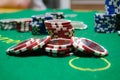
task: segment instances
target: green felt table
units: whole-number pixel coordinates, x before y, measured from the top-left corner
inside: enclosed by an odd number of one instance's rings
[[[18,12],[12,13],[6,13],[0,14],[0,19],[13,18],[18,18],[31,17],[31,15],[44,14],[47,12],[56,11],[61,11],[65,13],[63,14],[76,14],[77,16],[72,18],[72,17],[65,18],[68,19],[76,21],[82,21],[86,24],[88,25],[88,29],[84,30],[75,30],[75,36],[78,37],[84,37],[92,40],[100,44],[105,47],[108,51],[109,55],[105,57],[100,58],[90,57],[86,57],[71,55],[73,56],[64,57],[60,58],[56,57],[44,56],[32,56],[22,57],[10,56],[6,54],[6,49],[13,45],[17,44],[19,42],[32,37],[42,38],[43,37],[48,35],[40,35],[36,36],[31,34],[31,32],[22,33],[15,31],[17,30],[8,31],[10,30],[4,31],[0,30],[0,80],[119,80],[120,78],[120,73],[119,75],[120,69],[119,70],[120,66],[120,35],[119,37],[117,33],[106,34],[98,33],[94,32],[94,14],[98,11],[82,11],[80,12],[67,9],[65,10],[55,10],[47,9],[49,10],[42,11],[38,11],[26,10]]]

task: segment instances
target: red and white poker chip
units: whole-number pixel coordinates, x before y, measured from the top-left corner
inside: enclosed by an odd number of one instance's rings
[[[85,51],[86,52],[92,53],[97,56],[103,56],[108,55],[108,51],[102,46],[95,42],[91,40],[86,38],[82,38],[72,37],[73,46],[77,49],[83,52]]]
[[[47,24],[46,29],[60,29],[58,28],[63,29],[70,29],[74,27],[71,25],[50,25],[52,26],[48,25]]]
[[[45,48],[44,48],[46,52],[55,53],[62,53],[69,52],[73,50],[72,47],[68,48],[55,48],[46,46]]]
[[[57,48],[66,48],[72,46],[71,39],[59,38],[54,38],[56,39],[51,39],[46,45],[50,47]]]
[[[60,54],[62,53],[59,53],[55,54],[57,53],[49,53],[51,52],[47,53],[49,55],[47,56],[58,57],[63,57],[70,56],[74,54],[73,52],[68,52]]]
[[[31,44],[35,42],[35,39],[33,38],[26,40],[18,44],[11,46],[13,47],[8,48],[6,52],[8,53],[12,53],[19,54],[20,52],[24,52],[28,50],[30,48],[28,48]]]
[[[46,26],[53,25],[69,25],[71,22],[71,20],[59,19],[55,19],[53,20],[46,20],[45,23]]]
[[[44,45],[48,43],[51,39],[51,38],[52,37],[48,36],[43,38],[39,41],[41,42],[38,42],[36,46],[33,47],[33,50],[36,50],[40,48],[43,48]]]

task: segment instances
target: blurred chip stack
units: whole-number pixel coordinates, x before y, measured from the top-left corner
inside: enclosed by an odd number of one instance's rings
[[[30,24],[31,22],[31,18],[23,18],[19,19],[16,19],[16,25],[17,31],[22,32],[27,32],[32,30],[30,29],[32,29]]]
[[[0,20],[0,26],[1,30],[12,30],[16,29],[16,23],[15,19],[2,19],[4,20]]]
[[[96,13],[94,17],[95,19],[95,24],[94,29],[96,32],[103,33],[110,33],[117,32],[115,31],[119,28],[118,27],[117,24],[118,26],[119,21],[117,17],[119,17],[115,15],[120,14],[120,0],[105,0],[105,13]],[[118,28],[116,29],[116,26]]]
[[[105,0],[105,6],[106,14],[119,14],[120,12],[120,0]]]
[[[31,27],[32,25],[32,34],[35,35],[43,34],[47,34],[47,33],[44,22],[45,20],[49,20],[53,19],[53,16],[51,15],[33,15],[32,18]]]

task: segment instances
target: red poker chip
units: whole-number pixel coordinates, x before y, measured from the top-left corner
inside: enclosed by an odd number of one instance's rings
[[[45,29],[57,29],[61,28],[70,29],[74,27],[71,25],[49,25],[45,27],[47,28]]]
[[[64,57],[73,55],[75,53],[70,52],[62,53],[64,54],[56,53],[58,54],[54,53],[49,53],[51,52],[47,53],[48,56],[57,57]]]
[[[9,53],[14,53],[19,54],[21,52],[25,52],[26,51],[28,46],[29,46],[36,41],[34,40],[36,39],[32,38],[27,40],[26,40],[18,44],[11,46],[13,47],[8,48],[6,52]]]
[[[72,46],[68,48],[56,48],[50,47],[46,45],[44,49],[45,49],[46,52],[55,53],[62,53],[69,52],[73,50]]]
[[[43,38],[39,41],[41,42],[38,42],[36,46],[33,47],[33,50],[36,50],[40,48],[44,48],[42,47],[47,44],[51,39],[51,38],[52,37],[48,36]]]
[[[95,42],[89,39],[85,38],[80,38],[72,37],[73,46],[77,49],[83,52],[86,52],[91,53],[97,56],[103,56],[108,55],[108,51],[102,46]]]
[[[71,39],[59,38],[55,38],[57,39],[52,39],[45,45],[55,48],[66,48],[72,46]]]
[[[72,22],[70,20],[60,19],[55,19],[53,20],[46,20],[45,23],[46,26],[51,25],[68,25]]]

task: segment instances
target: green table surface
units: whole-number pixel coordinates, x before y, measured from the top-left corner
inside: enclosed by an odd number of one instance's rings
[[[64,12],[65,15],[69,14],[73,14],[77,15],[76,17],[72,18],[65,18],[67,19],[77,21],[82,21],[86,24],[88,25],[88,29],[84,30],[75,30],[75,36],[78,37],[84,37],[92,40],[100,44],[105,47],[108,51],[109,55],[105,57],[100,58],[90,57],[86,57],[71,55],[73,56],[58,58],[59,57],[41,56],[32,56],[22,57],[10,56],[6,54],[6,49],[13,45],[17,44],[19,42],[32,37],[42,38],[43,37],[47,35],[42,35],[36,36],[32,35],[31,32],[22,33],[15,31],[17,30],[8,31],[10,30],[4,31],[0,30],[0,80],[119,80],[120,78],[120,61],[120,35],[119,37],[117,33],[106,34],[98,33],[94,32],[94,14],[98,11],[88,11],[82,12],[84,11],[79,12],[67,9],[65,10],[55,10],[47,9],[49,10],[42,11],[38,11],[26,10],[18,12],[12,13],[6,13],[0,14],[0,19],[13,18],[22,18],[26,17],[27,18],[31,17],[31,15],[45,14],[47,12],[57,11],[61,11]]]

